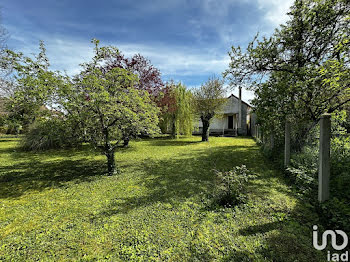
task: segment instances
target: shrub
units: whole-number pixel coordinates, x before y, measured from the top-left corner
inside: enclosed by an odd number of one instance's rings
[[[320,217],[323,219],[323,223],[326,227],[336,229],[340,229],[344,231],[349,234],[350,232],[350,207],[347,201],[334,197],[320,205]]]
[[[350,232],[350,208],[349,208],[350,194],[350,137],[344,126],[346,119],[346,114],[344,110],[333,114],[331,119],[332,127],[331,152],[330,156],[331,158],[330,194],[331,198],[327,202],[320,205],[315,205],[320,207],[319,212],[320,217],[323,221],[324,226],[330,228],[338,228]],[[319,139],[319,128],[317,127],[309,134],[309,138],[305,147],[299,152],[293,155],[290,166],[287,169],[287,174],[292,180],[298,191],[302,192],[313,201],[317,202],[318,169]]]
[[[255,176],[247,169],[245,165],[241,166],[236,166],[231,170],[227,172],[222,172],[216,171],[216,184],[215,188],[214,197],[215,202],[221,206],[227,207],[231,207],[238,204],[243,202],[246,198],[246,192],[248,183],[250,179]]]
[[[342,135],[332,139],[331,148],[331,188],[335,188],[334,193],[340,197],[350,199],[350,140],[350,136],[346,135]]]
[[[22,131],[22,126],[19,121],[13,120],[11,120],[7,122],[7,127],[6,125],[7,129],[6,134],[19,135]]]
[[[79,142],[79,138],[75,137],[73,134],[71,126],[69,122],[61,118],[57,117],[53,117],[49,118],[42,118],[34,122],[30,127],[28,132],[22,141],[22,146],[24,150],[35,151],[57,148],[71,147],[77,145]]]
[[[6,120],[5,116],[0,115],[0,134],[5,134],[7,129],[6,124]]]
[[[22,131],[22,126],[20,122],[20,121],[17,120],[7,116],[8,115],[3,115],[2,117],[0,114],[0,133],[3,134],[8,134],[17,135],[21,133]]]
[[[305,146],[301,152],[292,156],[291,162],[289,166],[286,171],[288,178],[292,180],[293,183],[301,193],[310,193],[314,192],[317,188],[317,181],[318,159],[318,148],[314,146]]]

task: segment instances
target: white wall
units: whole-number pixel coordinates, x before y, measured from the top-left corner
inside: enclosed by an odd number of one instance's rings
[[[224,129],[228,129],[228,116],[226,115],[218,117],[214,117],[212,120],[210,125],[210,129],[216,129],[222,130],[224,127]],[[237,125],[237,120],[236,115],[233,115],[233,127],[235,128]],[[203,127],[202,122],[199,118],[198,123],[198,127],[201,128]]]
[[[231,96],[227,101],[227,102],[223,107],[221,114],[223,113],[225,114],[224,116],[214,117],[211,122],[210,126],[210,130],[214,130],[218,131],[223,129],[228,129],[228,119],[227,115],[233,115],[233,128],[234,128],[238,127],[237,120],[238,122],[237,115],[239,112],[239,102],[237,98],[233,96]],[[247,119],[246,120],[247,106],[245,103],[242,103],[242,114],[243,112],[242,122],[244,122],[243,127],[244,125],[245,128]],[[202,122],[199,118],[198,122],[193,125],[197,128],[201,128],[203,127]]]
[[[212,120],[211,124],[210,125],[210,129],[221,129],[221,130],[225,128],[227,128],[228,124],[227,122],[228,122],[227,118],[225,115],[222,119],[222,117],[218,118],[214,117]]]
[[[230,114],[235,114],[239,112],[239,101],[235,97],[231,96],[228,100],[226,104],[224,105],[223,109],[223,113]]]

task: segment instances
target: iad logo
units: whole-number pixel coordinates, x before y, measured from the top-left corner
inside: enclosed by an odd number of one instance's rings
[[[323,250],[326,248],[327,244],[327,239],[329,235],[331,238],[331,243],[332,247],[336,250],[342,250],[347,247],[348,243],[348,237],[346,233],[344,231],[340,230],[326,230],[322,235],[322,242],[320,246],[318,243],[318,228],[315,224],[313,227],[313,245],[315,249],[319,250]],[[328,250],[327,259],[329,261],[348,261],[348,250],[344,253],[340,254],[336,253],[331,254],[330,250],[329,252]],[[337,233],[342,239],[342,244],[338,245],[337,243],[340,243],[340,241],[337,242]]]

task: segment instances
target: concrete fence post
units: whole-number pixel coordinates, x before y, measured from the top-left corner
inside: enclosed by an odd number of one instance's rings
[[[318,186],[318,198],[319,202],[323,202],[329,199],[329,194],[330,172],[330,148],[331,126],[331,114],[322,114],[320,121],[320,129],[319,152],[319,162],[318,181],[319,185]]]
[[[287,167],[290,163],[290,145],[291,131],[290,122],[287,120],[286,119],[285,126],[285,142],[284,159],[284,166]]]
[[[256,127],[257,129],[256,124],[254,124],[253,129],[252,135],[255,139],[256,137]]]
[[[272,131],[270,134],[270,148],[273,149],[274,147],[274,135]]]

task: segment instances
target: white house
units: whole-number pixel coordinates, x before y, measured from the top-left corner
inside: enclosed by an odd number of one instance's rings
[[[232,94],[227,98],[227,103],[223,107],[222,111],[217,114],[212,120],[210,126],[210,134],[223,135],[253,135],[255,132],[254,128],[255,126],[255,116],[252,112],[252,109],[250,105],[242,100],[238,97]],[[202,132],[202,122],[199,118],[199,121],[195,125],[195,129],[197,134]],[[241,91],[240,96],[241,98]]]

